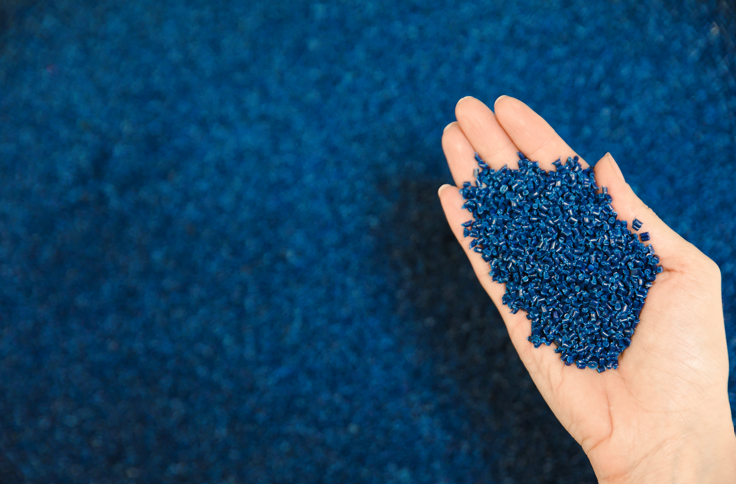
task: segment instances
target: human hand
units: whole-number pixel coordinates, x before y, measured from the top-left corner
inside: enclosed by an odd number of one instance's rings
[[[610,154],[606,154],[594,167],[597,185],[607,188],[613,199],[612,205],[620,220],[641,220],[664,270],[650,289],[630,347],[620,355],[618,369],[601,373],[564,365],[551,346],[535,349],[527,339],[532,327],[523,310],[514,315],[500,302],[506,288],[489,277],[490,265],[468,247],[469,240],[464,238],[462,223],[471,218],[458,189],[466,181],[474,181],[475,151],[491,168],[516,167],[519,151],[548,171],[555,160],[577,155],[540,116],[518,100],[503,95],[494,105],[495,114],[479,100],[468,97],[457,102],[456,121],[446,127],[441,142],[457,188],[446,184],[438,191],[449,225],[465,250],[480,281],[502,315],[515,348],[536,385],[558,419],[584,449],[601,483],[647,482],[736,483],[736,442],[727,391],[729,366],[720,289],[721,280],[718,265],[668,227],[633,192]],[[583,169],[589,165],[581,159]]]

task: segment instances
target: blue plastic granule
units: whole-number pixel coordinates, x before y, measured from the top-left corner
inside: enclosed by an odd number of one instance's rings
[[[638,231],[642,226],[642,222],[635,218],[632,223],[632,227],[634,231]]]
[[[617,368],[619,355],[630,345],[649,289],[662,269],[651,245],[647,247],[627,227],[626,221],[619,220],[611,205],[612,198],[605,187],[599,191],[592,168],[582,169],[577,157],[568,159],[564,165],[558,160],[554,163],[555,169],[547,172],[519,152],[519,168],[493,170],[476,154],[480,169],[477,173],[475,185],[465,182],[460,192],[466,201],[463,207],[472,213],[474,219],[463,224],[464,236],[473,238],[469,247],[490,264],[490,274],[494,281],[507,284],[502,301],[514,314],[523,309],[531,323],[531,334],[527,339],[536,346],[556,344],[555,351],[566,365],[595,369],[599,372]]]
[[[641,233],[640,236],[642,241],[648,241],[650,240],[650,236],[648,232],[643,232],[645,233]]]

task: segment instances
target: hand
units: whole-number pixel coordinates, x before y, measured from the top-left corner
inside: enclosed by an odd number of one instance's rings
[[[470,240],[463,237],[461,224],[471,218],[456,187],[445,185],[438,191],[449,225],[465,250],[480,281],[502,315],[515,348],[540,392],[562,424],[585,450],[600,482],[656,482],[719,483],[736,482],[736,442],[727,391],[729,367],[720,289],[720,271],[715,263],[669,228],[633,192],[609,153],[595,165],[596,184],[608,187],[618,218],[630,222],[635,218],[643,222],[642,232],[647,231],[664,270],[650,289],[630,347],[619,357],[619,368],[602,373],[565,366],[551,346],[535,349],[527,339],[531,332],[531,324],[523,310],[514,315],[500,302],[506,288],[490,279],[490,265],[468,247]],[[494,170],[506,164],[516,169],[519,151],[548,171],[553,161],[577,155],[538,114],[516,99],[503,96],[494,103],[495,114],[481,102],[471,97],[460,100],[456,108],[457,120],[446,127],[441,142],[456,185],[473,180],[474,151]],[[584,168],[589,165],[581,159]]]

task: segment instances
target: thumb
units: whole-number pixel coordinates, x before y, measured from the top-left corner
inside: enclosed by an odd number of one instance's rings
[[[612,199],[612,204],[619,220],[627,221],[627,226],[632,230],[632,221],[637,218],[642,224],[638,234],[649,233],[650,239],[645,245],[652,245],[665,270],[678,270],[689,269],[694,262],[701,271],[705,261],[713,265],[715,264],[691,244],[684,239],[659,218],[654,211],[645,204],[634,192],[630,186],[625,180],[620,168],[609,152],[594,167],[597,185],[601,187],[607,187]]]

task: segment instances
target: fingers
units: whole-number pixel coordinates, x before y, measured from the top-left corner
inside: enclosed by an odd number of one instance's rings
[[[447,185],[443,185],[438,192],[443,209],[451,229],[462,247],[463,247],[480,282],[501,312],[502,306],[501,300],[505,289],[503,285],[495,282],[491,278],[489,274],[490,269],[489,264],[482,259],[481,255],[472,251],[468,246],[470,239],[466,239],[463,235],[463,229],[462,224],[467,221],[472,219],[472,215],[466,210],[462,208],[465,201],[459,192],[458,188]],[[505,312],[509,312],[507,308]]]
[[[696,251],[698,255],[702,255],[690,244],[681,237],[661,220],[648,206],[643,203],[626,182],[617,163],[608,152],[594,167],[597,185],[607,187],[612,198],[612,206],[618,215],[617,219],[626,221],[630,229],[635,218],[642,222],[642,226],[638,233],[648,232],[651,238],[649,242],[645,242],[646,246],[653,243],[655,251],[665,270],[678,268],[688,259],[688,252]]]
[[[533,161],[538,161],[543,169],[548,170],[552,169],[554,161],[561,158],[564,163],[568,157],[578,156],[546,121],[525,104],[517,99],[506,96],[502,96],[496,100],[494,108],[498,122],[518,149]],[[581,164],[585,169],[588,165],[584,160],[580,159]]]
[[[446,127],[443,133],[442,140],[442,146],[451,172],[456,185],[461,187],[464,181],[472,182],[475,178],[473,175],[474,170],[479,168],[478,164],[474,157],[475,151],[463,132],[458,122],[453,122]]]
[[[505,322],[510,338],[520,357],[537,385],[546,397],[550,394],[550,386],[557,380],[558,374],[551,380],[546,376],[551,365],[564,366],[559,357],[551,347],[534,349],[532,344],[527,339],[531,332],[531,321],[526,318],[526,312],[521,311],[513,315],[509,308],[502,304],[502,298],[505,291],[505,285],[493,281],[489,275],[490,265],[482,259],[481,255],[468,248],[470,240],[464,237],[462,223],[472,218],[469,212],[462,207],[465,201],[457,188],[449,185],[445,185],[438,190],[442,206],[451,229],[459,242],[464,249],[481,284],[494,302]]]
[[[458,102],[455,111],[459,126],[467,139],[474,149],[491,168],[500,169],[503,165],[507,165],[511,168],[518,168],[517,147],[502,128],[493,112],[482,102],[472,97],[465,97]]]

